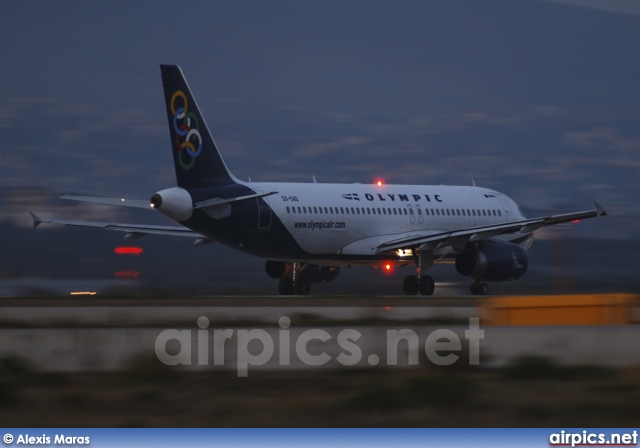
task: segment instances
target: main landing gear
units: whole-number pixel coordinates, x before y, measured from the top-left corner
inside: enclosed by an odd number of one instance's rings
[[[309,295],[310,291],[310,284],[306,281],[298,279],[295,283],[292,278],[285,277],[279,280],[278,291],[280,295]]]
[[[281,278],[278,287],[278,291],[280,295],[309,295],[310,291],[310,282],[301,278],[300,273],[301,269],[300,263],[294,263],[292,265],[291,277],[287,276]]]
[[[421,248],[415,257],[416,267],[416,275],[410,275],[406,277],[403,282],[403,290],[405,295],[416,295],[418,292],[422,295],[429,296],[433,295],[435,288],[435,283],[432,277],[424,274],[425,271],[433,266],[433,254],[431,250]]]
[[[422,295],[426,295],[428,296],[433,295],[435,288],[435,284],[434,280],[431,276],[425,275],[418,277],[414,275],[410,275],[404,278],[403,285],[403,290],[405,295],[416,295],[418,292]]]
[[[489,286],[487,283],[483,282],[474,282],[471,286],[470,290],[472,295],[487,295],[489,292]]]

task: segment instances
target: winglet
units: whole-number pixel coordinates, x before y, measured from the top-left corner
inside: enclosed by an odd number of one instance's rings
[[[29,212],[33,220],[33,228],[34,230],[44,221],[38,217],[35,213],[31,212]]]
[[[607,212],[597,201],[593,201],[596,208],[597,213],[597,217],[603,216],[607,216]]]

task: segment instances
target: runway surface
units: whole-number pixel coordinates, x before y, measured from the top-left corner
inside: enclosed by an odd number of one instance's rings
[[[169,330],[189,335],[190,347],[184,369],[236,369],[242,349],[239,333],[255,330],[274,343],[275,351],[268,361],[250,368],[255,369],[327,369],[344,368],[337,361],[346,348],[339,341],[339,334],[345,330],[358,335],[357,347],[362,355],[355,366],[362,367],[388,366],[390,347],[400,354],[398,366],[408,367],[408,341],[390,342],[389,335],[404,332],[414,336],[420,359],[424,360],[429,347],[438,341],[429,338],[435,331],[444,331],[445,337],[458,337],[463,347],[468,344],[467,331],[472,327],[471,318],[478,317],[480,297],[410,297],[322,296],[292,297],[266,296],[162,298],[102,298],[84,296],[69,298],[0,298],[0,357],[9,354],[21,356],[42,371],[98,371],[123,369],[137,356],[156,357],[161,337]],[[526,355],[544,356],[569,364],[640,365],[640,353],[636,341],[640,339],[640,325],[626,325],[516,327],[482,326],[481,361],[486,366],[503,364],[516,357]],[[331,361],[321,365],[311,365],[293,356],[290,363],[282,365],[278,354],[283,330],[287,331],[292,353],[297,353],[297,341],[310,334],[315,335],[303,345],[314,355],[326,353]],[[208,340],[208,360],[213,360],[221,347],[214,337],[216,330],[229,332],[232,336],[225,344],[224,365],[200,364],[200,336]],[[262,349],[259,341],[255,341],[257,353]]]
[[[259,306],[303,306],[307,307],[344,306],[411,306],[434,307],[465,307],[474,306],[480,298],[472,296],[432,296],[428,297],[420,296],[409,297],[405,296],[293,296],[284,297],[276,295],[272,296],[209,296],[183,297],[154,297],[109,298],[90,296],[32,298],[26,297],[0,297],[0,308],[10,306],[32,307],[49,306],[63,307],[74,306],[90,307],[95,306],[134,306],[141,307],[176,306],[180,307],[203,306],[215,307],[222,306],[240,306],[244,307]]]

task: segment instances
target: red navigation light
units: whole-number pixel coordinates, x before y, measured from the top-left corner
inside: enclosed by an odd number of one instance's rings
[[[580,220],[578,219],[571,221],[572,223],[576,224],[580,222]]]
[[[113,275],[117,278],[123,278],[134,279],[139,277],[141,272],[137,271],[116,271]]]
[[[121,246],[119,246],[114,249],[115,253],[119,255],[126,254],[138,255],[142,253],[143,249],[139,247]]]

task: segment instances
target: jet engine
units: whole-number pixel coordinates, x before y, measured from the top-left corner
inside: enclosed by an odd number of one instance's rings
[[[317,283],[324,283],[332,281],[339,275],[340,269],[339,267],[327,266],[322,266],[310,264],[303,264],[297,273],[297,278],[310,284]],[[265,270],[270,277],[276,279],[280,279],[288,276],[291,277],[292,265],[291,263],[279,262],[280,261],[267,260],[265,264]]]
[[[302,267],[298,274],[301,279],[311,284],[316,283],[323,283],[330,282],[338,276],[340,271],[340,267],[328,266],[322,266],[309,264]]]
[[[459,274],[471,277],[478,281],[495,281],[497,282],[518,279],[525,273],[528,267],[528,257],[526,251],[520,246],[513,243],[504,242],[495,244],[473,251],[467,251],[462,253],[456,258],[455,265]]]
[[[280,279],[284,277],[291,271],[291,264],[272,260],[267,260],[265,264],[265,270],[269,277],[276,279]]]

